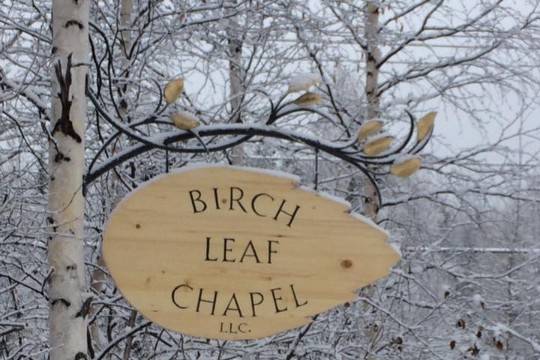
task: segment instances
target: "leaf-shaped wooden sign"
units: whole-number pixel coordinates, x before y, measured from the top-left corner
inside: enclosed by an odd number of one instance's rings
[[[121,201],[113,213],[105,232],[103,250],[106,263],[118,287],[129,302],[147,318],[166,328],[191,335],[219,339],[256,339],[309,323],[314,315],[355,298],[357,289],[387,275],[400,256],[386,242],[387,234],[368,220],[350,213],[349,205],[301,187],[294,177],[254,169],[222,166],[190,167],[159,177],[145,184]]]

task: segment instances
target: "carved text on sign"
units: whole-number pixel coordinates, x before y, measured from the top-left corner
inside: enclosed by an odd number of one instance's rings
[[[192,168],[157,178],[138,189],[119,204],[113,213],[105,232],[103,249],[106,263],[119,288],[128,301],[146,317],[167,328],[192,335],[220,339],[256,339],[309,323],[314,315],[355,298],[357,289],[385,275],[399,257],[385,241],[387,235],[369,221],[350,213],[347,205],[300,187],[296,179],[242,168],[228,167]]]
[[[215,187],[212,190],[211,200],[203,198],[201,190],[190,190],[189,194],[194,213],[203,213],[208,209],[209,203],[217,210],[241,211],[248,214],[248,209],[254,214],[260,217],[270,217],[276,221],[284,217],[287,222],[287,226],[291,226],[301,206],[297,205],[291,210],[287,210],[287,199],[278,200],[279,206],[268,213],[264,213],[258,203],[265,200],[274,203],[277,198],[265,192],[258,193],[252,196],[251,199],[244,199],[244,189],[237,187],[230,187],[228,193],[230,197],[225,197],[220,200],[220,189]]]

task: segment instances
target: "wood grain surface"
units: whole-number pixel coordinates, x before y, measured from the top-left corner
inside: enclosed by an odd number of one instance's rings
[[[121,201],[111,216],[104,235],[103,251],[106,264],[118,287],[127,300],[147,318],[166,328],[194,336],[221,339],[252,339],[264,337],[309,323],[314,315],[355,298],[357,289],[387,275],[400,256],[386,243],[387,235],[381,229],[360,217],[352,215],[345,204],[300,187],[295,179],[244,168],[220,166],[190,168],[159,177],[145,184]]]

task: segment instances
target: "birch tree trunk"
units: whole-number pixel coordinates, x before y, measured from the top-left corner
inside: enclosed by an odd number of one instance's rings
[[[90,0],[54,0],[52,5],[53,39],[52,110],[51,137],[49,141],[49,178],[48,218],[50,229],[48,244],[48,259],[50,267],[49,288],[50,311],[49,316],[49,332],[50,360],[74,360],[87,359],[87,317],[90,299],[86,297],[86,287],[83,240],[84,234],[84,199],[82,188],[84,169],[84,140],[87,107],[85,91],[89,49],[88,30]]]
[[[378,64],[380,57],[380,50],[378,46],[379,16],[379,6],[377,2],[373,1],[367,1],[365,9],[365,31],[366,45],[365,49],[366,67],[365,93],[367,101],[367,109],[366,113],[367,119],[373,119],[378,117],[380,112],[380,101],[378,91],[378,87],[379,69]],[[366,215],[375,221],[380,204],[377,203],[378,199],[375,190],[371,184],[367,183],[365,188],[366,190],[366,197],[364,209]]]
[[[231,109],[232,119],[234,123],[242,123],[242,107],[244,92],[244,74],[242,60],[242,56],[243,44],[241,31],[242,31],[237,19],[231,18],[228,22],[227,32],[228,44],[229,68],[229,87],[230,97],[229,95]],[[242,165],[245,160],[244,146],[240,145],[232,149],[230,155],[232,165]],[[234,0],[229,4],[236,6],[238,1]]]

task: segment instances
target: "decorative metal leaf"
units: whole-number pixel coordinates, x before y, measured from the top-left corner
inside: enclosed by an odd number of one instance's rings
[[[376,133],[382,129],[383,127],[383,122],[380,120],[376,119],[372,119],[365,122],[361,125],[358,131],[358,140],[360,141],[364,140],[369,136]]]
[[[386,134],[381,134],[367,139],[365,144],[363,148],[364,153],[369,156],[374,156],[379,154],[387,150],[392,144],[394,140],[393,136]]]
[[[422,141],[428,134],[430,134],[434,127],[434,121],[436,117],[437,113],[435,112],[430,112],[420,119],[417,124],[417,138],[418,142]]]
[[[181,111],[171,115],[171,119],[175,126],[180,129],[185,130],[190,130],[195,128],[199,126],[200,124],[197,118],[192,114],[188,112],[182,111]]]
[[[421,167],[421,161],[420,157],[416,156],[410,156],[408,157],[404,157],[391,165],[390,170],[391,173],[396,176],[405,177],[411,176],[413,174]]]
[[[320,103],[321,101],[321,97],[319,94],[310,92],[306,92],[306,93],[297,98],[294,102],[294,104],[301,106],[305,106],[316,105]]]
[[[182,79],[176,79],[171,81],[165,86],[164,93],[165,100],[167,104],[170,104],[176,101],[181,95],[184,89],[184,80]]]

